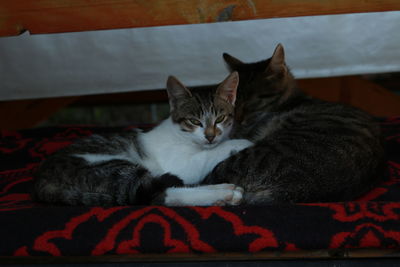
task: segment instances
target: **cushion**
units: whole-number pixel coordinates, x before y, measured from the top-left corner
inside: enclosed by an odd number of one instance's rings
[[[33,202],[30,197],[33,179],[32,174],[39,163],[52,153],[77,139],[96,133],[109,133],[121,131],[130,131],[132,127],[55,127],[1,132],[0,148],[0,235],[3,240],[0,244],[0,256],[81,256],[160,253],[195,253],[262,252],[275,251],[279,252],[319,250],[372,248],[385,249],[400,249],[400,117],[380,119],[386,141],[388,174],[376,188],[355,201],[340,203],[279,204],[259,206],[188,207],[138,206],[98,207],[70,206],[60,206]]]

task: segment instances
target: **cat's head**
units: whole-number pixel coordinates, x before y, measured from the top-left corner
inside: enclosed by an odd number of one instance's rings
[[[238,91],[238,102],[236,111],[238,120],[242,120],[244,115],[245,116],[254,112],[267,111],[273,110],[296,93],[295,80],[285,62],[284,48],[280,43],[276,48],[271,58],[259,62],[251,63],[244,63],[238,59],[226,53],[222,54],[224,59],[231,71],[237,71],[240,77],[240,81]]]
[[[234,107],[236,99],[236,94],[239,81],[239,76],[237,72],[232,72],[216,89],[208,90],[192,90],[184,86],[177,78],[170,76],[167,82],[167,89],[170,106],[170,113],[173,123],[177,125],[180,133],[193,142],[203,147],[210,148],[215,146],[228,137],[231,131],[234,120]]]

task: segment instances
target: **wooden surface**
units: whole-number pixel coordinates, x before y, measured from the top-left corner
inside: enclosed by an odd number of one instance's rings
[[[61,97],[59,98],[54,98],[30,100],[4,101],[0,102],[0,130],[16,130],[26,128],[30,128],[36,126],[41,122],[45,120],[60,109],[67,106],[73,102],[77,100],[78,97]]]
[[[373,82],[357,76],[342,76],[340,77],[319,78],[305,79],[298,79],[297,84],[299,88],[306,93],[316,98],[322,99],[327,101],[344,103],[350,105],[355,106],[377,117],[400,116],[400,96]],[[156,102],[160,102],[167,101],[167,94],[165,90],[156,90],[152,91],[147,91],[127,93],[106,94],[86,96],[81,97],[74,103],[78,105],[91,105],[114,104],[122,103],[127,104],[132,104]],[[397,80],[396,84],[398,85],[400,80]]]
[[[333,102],[338,102],[348,104],[359,108],[377,117],[381,117],[400,116],[400,96],[375,83],[362,78],[358,76],[344,76],[342,77],[319,78],[313,79],[301,79],[297,81],[299,87],[305,92],[313,97]]]
[[[374,12],[400,10],[400,0],[309,0],[305,1],[295,0],[174,0],[7,0],[1,0],[0,5],[0,36],[16,35],[27,30],[33,34],[44,33],[70,32],[92,30],[169,25],[203,23],[281,17],[368,12]]]
[[[55,264],[86,263],[90,264],[101,263],[117,263],[138,262],[149,263],[176,262],[178,266],[185,262],[190,262],[194,263],[198,262],[211,261],[215,262],[220,261],[252,261],[275,260],[289,260],[291,259],[302,260],[306,259],[311,260],[326,259],[324,260],[357,259],[364,259],[381,258],[382,260],[386,258],[399,258],[400,254],[399,250],[393,249],[345,249],[341,250],[308,250],[289,252],[285,251],[250,253],[242,253],[238,252],[226,253],[212,253],[200,254],[188,253],[184,254],[180,253],[152,254],[116,255],[92,256],[63,256],[51,257],[47,256],[7,257],[0,257],[0,264]]]
[[[0,114],[6,114],[0,117],[0,130],[15,130],[33,127],[37,125],[62,108],[72,104],[80,106],[90,106],[114,104],[132,104],[162,102],[167,102],[167,94],[164,90],[148,91],[83,96],[75,97],[65,97],[31,100],[7,101],[0,102]],[[400,96],[393,93],[381,86],[358,76],[346,76],[344,77],[318,78],[316,79],[301,79],[297,80],[299,87],[308,94],[327,101],[344,103],[355,106],[378,117],[396,116],[400,115]]]

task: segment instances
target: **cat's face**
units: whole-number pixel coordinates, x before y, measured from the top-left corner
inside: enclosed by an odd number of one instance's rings
[[[210,148],[215,146],[228,137],[232,128],[234,120],[234,105],[236,98],[236,92],[239,81],[238,74],[235,72],[230,75],[219,85],[217,89],[212,91],[206,90],[190,90],[172,76],[168,78],[167,87],[171,111],[171,117],[174,123],[179,126],[179,131],[184,137],[189,139],[193,142],[205,148]]]
[[[283,46],[279,44],[276,48],[271,58],[255,63],[245,63],[227,54],[223,55],[225,60],[231,71],[238,71],[240,78],[240,82],[238,90],[238,103],[236,111],[237,119],[240,121],[249,114],[262,111],[269,111],[289,98],[295,91],[295,81],[293,76],[285,63]]]

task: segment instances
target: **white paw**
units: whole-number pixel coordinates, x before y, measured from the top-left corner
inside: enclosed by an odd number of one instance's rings
[[[219,198],[212,204],[216,206],[233,205],[237,205],[241,203],[243,195],[243,190],[241,187],[237,187],[233,185],[236,188],[232,189],[219,189],[218,191]],[[229,185],[231,184],[227,184],[225,185]]]
[[[241,187],[235,185],[235,189],[234,187],[235,191],[239,191],[242,195],[244,193],[244,189]]]
[[[229,140],[231,148],[231,154],[235,154],[240,151],[249,147],[253,145],[254,144],[250,141],[245,139],[231,139],[233,140]]]
[[[202,188],[206,188],[212,190],[217,190],[221,189],[234,190],[236,187],[237,186],[233,184],[223,183],[221,184],[215,184],[202,186]]]
[[[241,203],[243,196],[243,189],[240,187],[232,191],[234,192],[231,202],[228,204],[233,205],[239,205]]]

